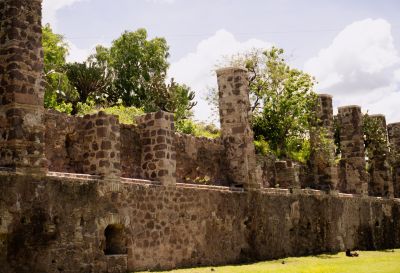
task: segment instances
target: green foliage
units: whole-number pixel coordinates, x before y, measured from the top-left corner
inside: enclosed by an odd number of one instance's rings
[[[160,38],[148,39],[146,30],[140,29],[134,32],[125,32],[116,40],[112,44],[111,48],[106,48],[99,45],[96,49],[96,53],[89,58],[90,62],[95,64],[112,75],[112,83],[106,90],[107,100],[110,105],[113,105],[121,103],[126,106],[133,106],[143,108],[145,112],[153,112],[161,110],[175,113],[175,117],[176,121],[189,118],[192,114],[191,110],[196,104],[194,101],[195,93],[188,86],[179,84],[172,79],[169,84],[166,84],[166,79],[167,69],[169,65],[167,61],[168,53],[168,46],[164,38]]]
[[[89,97],[97,104],[100,104],[106,100],[106,94],[107,90],[111,85],[111,76],[104,67],[96,65],[95,63],[86,62],[80,63],[74,63],[65,65],[66,74],[71,85],[74,89],[76,95],[67,99],[71,103],[73,107],[72,115],[78,113],[77,106],[78,103],[86,103]]]
[[[67,77],[63,72],[63,67],[66,62],[66,57],[68,54],[68,46],[63,36],[58,34],[55,34],[49,24],[47,24],[42,28],[43,33],[42,42],[44,53],[44,69],[46,85],[45,89],[44,104],[45,107],[55,109],[69,113],[71,110],[71,106],[61,98],[72,89],[71,88]]]
[[[247,68],[249,72],[249,86],[252,116],[252,125],[256,141],[255,143],[257,152],[264,153],[268,147],[269,151],[279,158],[296,160],[304,163],[309,157],[311,152],[310,149],[309,136],[312,125],[316,118],[314,110],[317,102],[317,95],[312,91],[316,80],[308,74],[300,70],[292,68],[288,65],[283,57],[284,50],[274,47],[268,50],[254,50],[229,57],[227,61],[224,65],[243,67]],[[210,89],[207,100],[215,110],[218,104],[218,94],[216,89]]]
[[[198,137],[217,138],[220,136],[220,132],[218,128],[214,127],[216,126],[212,124],[197,123],[190,119],[184,119],[186,120],[181,120],[177,122],[176,123],[176,131],[181,133],[188,134]]]
[[[116,104],[120,98],[125,106],[131,106],[140,107],[144,106],[147,102],[152,101],[152,97],[155,93],[153,88],[155,85],[162,84],[166,76],[166,72],[169,65],[167,61],[168,53],[168,46],[164,38],[156,38],[149,40],[145,29],[138,29],[137,31],[131,32],[126,31],[121,36],[113,42],[111,48],[99,47],[96,48],[96,54],[90,58],[103,65],[107,65],[108,69],[112,70],[114,75],[113,86],[109,91],[109,101]]]
[[[46,78],[45,107],[54,109],[73,114],[89,112],[93,109],[107,108],[119,109],[123,112],[128,109],[142,109],[146,112],[153,112],[161,110],[175,113],[176,122],[190,118],[192,114],[192,109],[196,104],[194,100],[195,94],[188,86],[176,83],[172,78],[168,85],[166,81],[167,69],[169,65],[167,61],[168,53],[168,46],[164,38],[148,39],[146,30],[142,29],[132,32],[125,32],[113,42],[111,47],[97,46],[96,53],[90,56],[85,62],[67,64],[65,59],[68,52],[68,47],[63,36],[54,33],[48,24],[43,29],[43,41]],[[126,107],[121,110],[121,104]]]
[[[84,104],[80,104],[79,107],[79,115],[92,114],[102,111],[106,112],[107,114],[120,116],[119,117],[119,122],[122,124],[135,124],[135,118],[145,114],[145,113],[142,109],[131,106],[132,107],[128,107],[121,105],[114,106],[112,107],[98,108],[94,108],[93,105]]]
[[[259,140],[261,136],[268,144],[270,149],[277,157],[284,158],[288,158],[304,162],[310,154],[310,147],[308,139],[311,127],[311,123],[315,118],[315,108],[317,101],[317,97],[313,90],[315,81],[311,76],[298,69],[291,68],[282,57],[284,53],[283,49],[273,47],[272,49],[264,51],[256,50],[244,54],[240,54],[232,57],[230,61],[230,65],[246,67],[250,75],[249,85],[253,115],[252,124],[256,139]]]
[[[378,118],[371,117],[367,112],[363,117],[363,127],[364,141],[366,154],[369,159],[373,159],[375,156],[379,156],[379,157],[388,155],[389,151],[389,146],[387,136],[386,128],[385,124],[382,124],[383,121]]]
[[[271,151],[268,143],[265,139],[264,136],[258,136],[258,137],[254,142],[255,149],[257,154],[260,154],[265,156],[271,153]]]

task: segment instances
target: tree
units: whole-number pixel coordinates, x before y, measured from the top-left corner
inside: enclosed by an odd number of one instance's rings
[[[107,48],[103,46],[96,47],[96,53],[89,58],[89,62],[94,63],[99,67],[102,67],[112,78],[112,84],[107,90],[107,100],[110,105],[115,105],[121,103],[125,106],[133,106],[142,108],[147,112],[151,112],[162,110],[175,113],[175,118],[177,121],[191,117],[191,110],[196,104],[194,101],[195,94],[188,86],[179,84],[172,79],[169,84],[166,84],[166,78],[167,70],[169,65],[167,59],[169,55],[168,50],[169,48],[164,38],[157,38],[148,41],[146,30],[140,29],[134,32],[125,32],[116,40],[112,44],[111,48]]]
[[[311,128],[313,119],[315,119],[315,107],[317,100],[316,94],[312,91],[315,82],[313,78],[309,75],[300,70],[292,68],[288,65],[283,57],[284,50],[274,47],[266,51],[256,50],[244,54],[240,54],[230,57],[228,65],[246,67],[249,72],[249,86],[251,102],[251,109],[253,114],[252,121],[252,125],[256,139],[267,144],[269,149],[277,156],[283,158],[290,158],[298,160],[305,161],[309,155],[309,132]]]
[[[54,33],[50,25],[48,23],[42,28],[43,34],[42,42],[44,54],[44,70],[46,83],[44,104],[46,108],[55,108],[61,110],[60,107],[65,107],[61,98],[65,93],[70,91],[70,86],[67,78],[63,71],[63,67],[66,63],[66,57],[68,54],[68,46],[63,36]]]
[[[156,38],[149,40],[145,29],[140,29],[133,32],[126,31],[117,39],[112,44],[111,48],[97,47],[95,56],[90,57],[97,62],[106,66],[113,72],[113,85],[108,92],[108,96],[110,103],[114,104],[121,100],[123,105],[141,107],[152,100],[157,89],[162,88],[166,77],[167,69],[169,65],[167,61],[169,47],[164,38]]]
[[[76,114],[78,111],[77,107],[78,103],[86,103],[90,97],[96,104],[100,104],[105,98],[107,91],[111,84],[111,77],[109,73],[101,66],[96,65],[95,63],[87,62],[79,63],[75,62],[70,64],[65,65],[66,74],[70,83],[74,88],[76,92],[76,96],[71,97],[67,100],[72,104],[72,114]]]

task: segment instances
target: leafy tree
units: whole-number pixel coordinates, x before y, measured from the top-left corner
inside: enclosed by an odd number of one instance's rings
[[[169,65],[167,61],[169,47],[164,38],[156,38],[149,40],[145,29],[138,29],[137,31],[131,32],[126,31],[119,38],[114,41],[109,49],[101,46],[96,48],[96,53],[92,58],[97,62],[107,66],[111,70],[114,76],[113,81],[113,87],[108,90],[108,98],[110,102],[116,104],[120,99],[124,105],[128,106],[143,107],[146,103],[151,102],[155,91],[153,87],[162,87],[166,74]]]
[[[44,52],[44,69],[46,85],[45,92],[44,104],[46,108],[52,108],[67,112],[71,111],[71,106],[62,101],[62,97],[71,90],[67,77],[63,71],[63,67],[66,63],[66,57],[68,54],[68,46],[63,36],[54,33],[50,25],[46,24],[42,29],[43,33],[42,43]]]
[[[130,106],[141,107],[147,112],[151,112],[162,110],[175,113],[176,122],[191,116],[191,110],[196,104],[194,101],[195,94],[188,86],[179,84],[172,79],[169,84],[166,84],[166,79],[167,69],[169,65],[167,61],[168,53],[168,46],[164,38],[157,38],[148,41],[146,30],[140,29],[134,32],[125,32],[116,40],[112,44],[111,48],[107,48],[103,46],[96,47],[96,53],[89,58],[89,62],[94,63],[99,67],[102,67],[112,78],[112,83],[107,90],[107,100],[110,105],[116,105],[121,103],[125,106]]]
[[[72,104],[73,109],[71,114],[76,114],[78,110],[77,107],[78,103],[86,103],[90,97],[96,104],[99,104],[106,99],[105,98],[106,93],[111,84],[111,77],[109,73],[101,66],[99,66],[94,63],[87,62],[79,63],[74,63],[65,65],[65,71],[70,83],[74,88],[76,92],[76,96],[71,97],[67,100]]]
[[[252,123],[256,141],[258,146],[265,146],[279,157],[305,161],[310,155],[309,134],[315,114],[314,110],[317,100],[316,94],[312,91],[316,81],[311,76],[300,70],[292,68],[288,65],[283,57],[284,50],[274,47],[266,51],[256,50],[243,54],[240,54],[230,57],[228,65],[246,67],[249,72],[249,86],[251,102],[251,109],[253,114]],[[215,101],[215,95],[213,92],[214,98],[209,99]]]

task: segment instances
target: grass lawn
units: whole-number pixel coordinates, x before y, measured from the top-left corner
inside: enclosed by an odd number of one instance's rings
[[[295,258],[288,258],[272,261],[262,262],[248,265],[232,266],[210,267],[187,269],[168,271],[175,273],[203,273],[207,272],[224,273],[305,273],[340,273],[344,272],[355,273],[400,273],[400,249],[392,251],[358,251],[360,257],[346,257],[344,252],[334,255],[324,255]]]

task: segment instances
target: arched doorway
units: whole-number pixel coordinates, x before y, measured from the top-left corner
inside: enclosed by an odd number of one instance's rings
[[[108,225],[104,231],[105,241],[105,246],[104,251],[105,255],[122,255],[127,253],[125,234],[124,230],[124,226],[119,224],[111,224],[113,225]]]

